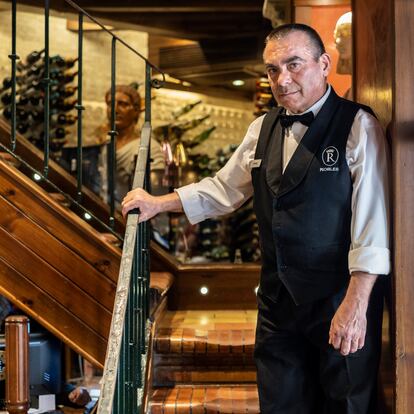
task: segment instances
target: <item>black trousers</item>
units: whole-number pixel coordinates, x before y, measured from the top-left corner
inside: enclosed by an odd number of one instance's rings
[[[263,294],[258,293],[258,320],[256,334],[255,357],[261,414],[377,414],[376,402],[377,396],[376,387],[381,348],[383,294],[382,283],[378,280],[371,295],[367,316],[367,332],[365,346],[355,353],[345,357],[328,344],[330,323],[345,294],[345,290],[327,298],[303,305],[296,305],[285,288],[281,287],[276,300],[272,300]]]

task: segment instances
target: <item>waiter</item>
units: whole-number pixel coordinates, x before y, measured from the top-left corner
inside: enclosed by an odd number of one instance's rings
[[[235,210],[252,195],[260,231],[262,254],[262,269],[258,300],[259,307],[255,352],[261,414],[377,414],[375,390],[381,345],[382,295],[379,275],[387,275],[390,269],[388,210],[389,179],[385,141],[381,128],[369,108],[338,97],[327,82],[331,61],[318,34],[307,25],[289,24],[274,29],[267,38],[263,57],[273,94],[281,107],[256,120],[251,124],[243,141],[231,159],[215,176],[181,188],[166,196],[154,197],[139,189],[131,191],[123,200],[123,214],[138,206],[142,222],[163,211],[184,211],[192,223]]]

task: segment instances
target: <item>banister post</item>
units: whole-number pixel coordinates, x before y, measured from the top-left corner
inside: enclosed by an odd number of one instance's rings
[[[6,344],[5,348],[6,354],[6,403],[7,411],[11,414],[26,414],[29,408],[29,342],[28,325],[29,319],[25,316],[10,316],[6,318],[5,329]]]

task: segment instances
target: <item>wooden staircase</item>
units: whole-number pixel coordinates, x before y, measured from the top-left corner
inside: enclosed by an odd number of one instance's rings
[[[42,325],[71,348],[83,356],[97,367],[103,368],[121,257],[121,249],[111,244],[97,231],[66,207],[57,202],[54,195],[47,192],[7,162],[0,161],[0,293],[11,301],[24,312]],[[158,300],[171,284],[171,275],[159,271],[151,274],[154,300]]]
[[[151,275],[152,299],[161,303],[153,319],[152,377],[149,381],[149,412],[230,412],[258,412],[253,359],[254,327],[256,318],[254,289],[258,281],[258,267],[251,265],[242,266],[222,265],[194,266],[182,265],[152,244],[151,257],[154,271]],[[72,348],[98,367],[103,367],[121,255],[120,248],[111,244],[96,230],[61,203],[56,195],[49,193],[8,162],[0,161],[0,246],[2,253],[0,260],[0,293],[7,297],[21,309]],[[206,284],[210,287],[208,297],[200,296],[199,287]],[[172,286],[172,272],[176,277]],[[167,291],[169,306],[167,310]]]

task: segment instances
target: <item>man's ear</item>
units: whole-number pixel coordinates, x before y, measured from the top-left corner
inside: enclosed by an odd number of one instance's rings
[[[331,58],[329,54],[328,53],[324,53],[320,56],[320,60],[321,69],[322,69],[325,76],[326,77],[327,77],[331,70]]]

